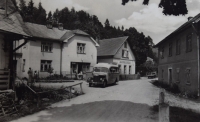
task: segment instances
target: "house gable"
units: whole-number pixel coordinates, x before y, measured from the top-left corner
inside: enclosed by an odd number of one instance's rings
[[[121,46],[118,50],[117,52],[114,56],[114,58],[121,59],[131,60],[135,61],[135,57],[133,53],[127,40],[121,45]],[[127,53],[128,57],[122,55],[124,51],[128,52],[128,55]],[[125,46],[126,45],[128,46]]]

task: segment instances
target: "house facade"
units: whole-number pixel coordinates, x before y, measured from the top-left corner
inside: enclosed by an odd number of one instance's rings
[[[69,39],[64,41],[62,57],[62,64],[63,64],[62,69],[64,72],[65,70],[67,74],[81,73],[79,72],[85,73],[91,71],[92,71],[93,67],[97,62],[97,48],[98,44],[90,37],[89,36],[75,35],[75,36]]]
[[[160,42],[155,46],[158,47],[159,51],[158,75],[158,81],[166,83],[171,85],[176,83],[181,91],[181,92],[189,94],[194,94],[199,96],[199,88],[200,86],[199,81],[200,83],[199,76],[199,62],[199,33],[198,28],[200,27],[199,24],[200,14],[190,19],[186,23],[181,26]]]
[[[109,39],[99,40],[99,43],[100,47],[98,47],[97,51],[97,62],[100,63],[113,63],[117,64],[120,70],[120,74],[127,75],[131,74],[135,74],[135,57],[133,53],[127,40],[128,37],[119,37],[117,38],[113,38]]]
[[[95,40],[86,33],[82,31],[78,30],[67,30],[56,28],[47,28],[47,26],[30,23],[25,23],[28,29],[32,36],[31,41],[27,41],[29,42],[21,48],[22,52],[21,56],[17,57],[17,75],[21,77],[28,77],[27,73],[30,68],[38,73],[40,77],[44,77],[49,76],[48,70],[53,67],[53,74],[61,74],[65,76],[68,75],[70,76],[81,72],[83,73],[90,70],[95,65],[97,61],[96,57],[97,57],[97,47],[98,45]],[[20,40],[19,44],[20,43],[24,43],[22,42],[26,40]]]

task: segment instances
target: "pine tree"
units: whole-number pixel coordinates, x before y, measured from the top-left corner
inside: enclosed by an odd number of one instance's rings
[[[46,25],[46,10],[42,7],[42,3],[40,2],[38,7],[37,16],[38,14],[36,21],[37,25],[38,24]]]
[[[20,0],[19,6],[20,12],[20,13],[24,19],[26,18],[27,14],[27,9],[26,2],[24,0]]]
[[[52,15],[51,10],[48,14],[47,19],[47,21],[52,21]]]
[[[110,26],[110,24],[108,19],[106,19],[105,24],[104,22],[105,28],[111,27]]]
[[[124,31],[124,26],[121,27],[122,31]]]
[[[34,4],[32,0],[30,0],[28,4],[27,10],[27,14],[31,16],[33,15]]]

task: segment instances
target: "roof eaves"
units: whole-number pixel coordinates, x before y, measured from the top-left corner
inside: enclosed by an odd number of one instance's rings
[[[90,36],[89,36],[93,42],[94,42],[96,47],[97,47],[101,46]]]
[[[63,40],[59,39],[48,38],[38,37],[34,36],[31,38],[36,39],[49,40],[56,41],[60,41],[61,42]]]
[[[68,40],[75,36],[75,34],[74,34],[68,38],[63,40],[63,42],[68,42]],[[66,39],[67,41],[65,41]]]

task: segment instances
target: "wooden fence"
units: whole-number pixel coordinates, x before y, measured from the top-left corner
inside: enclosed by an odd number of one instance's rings
[[[9,89],[10,75],[10,70],[6,71],[4,70],[0,70],[0,90],[5,90]]]

